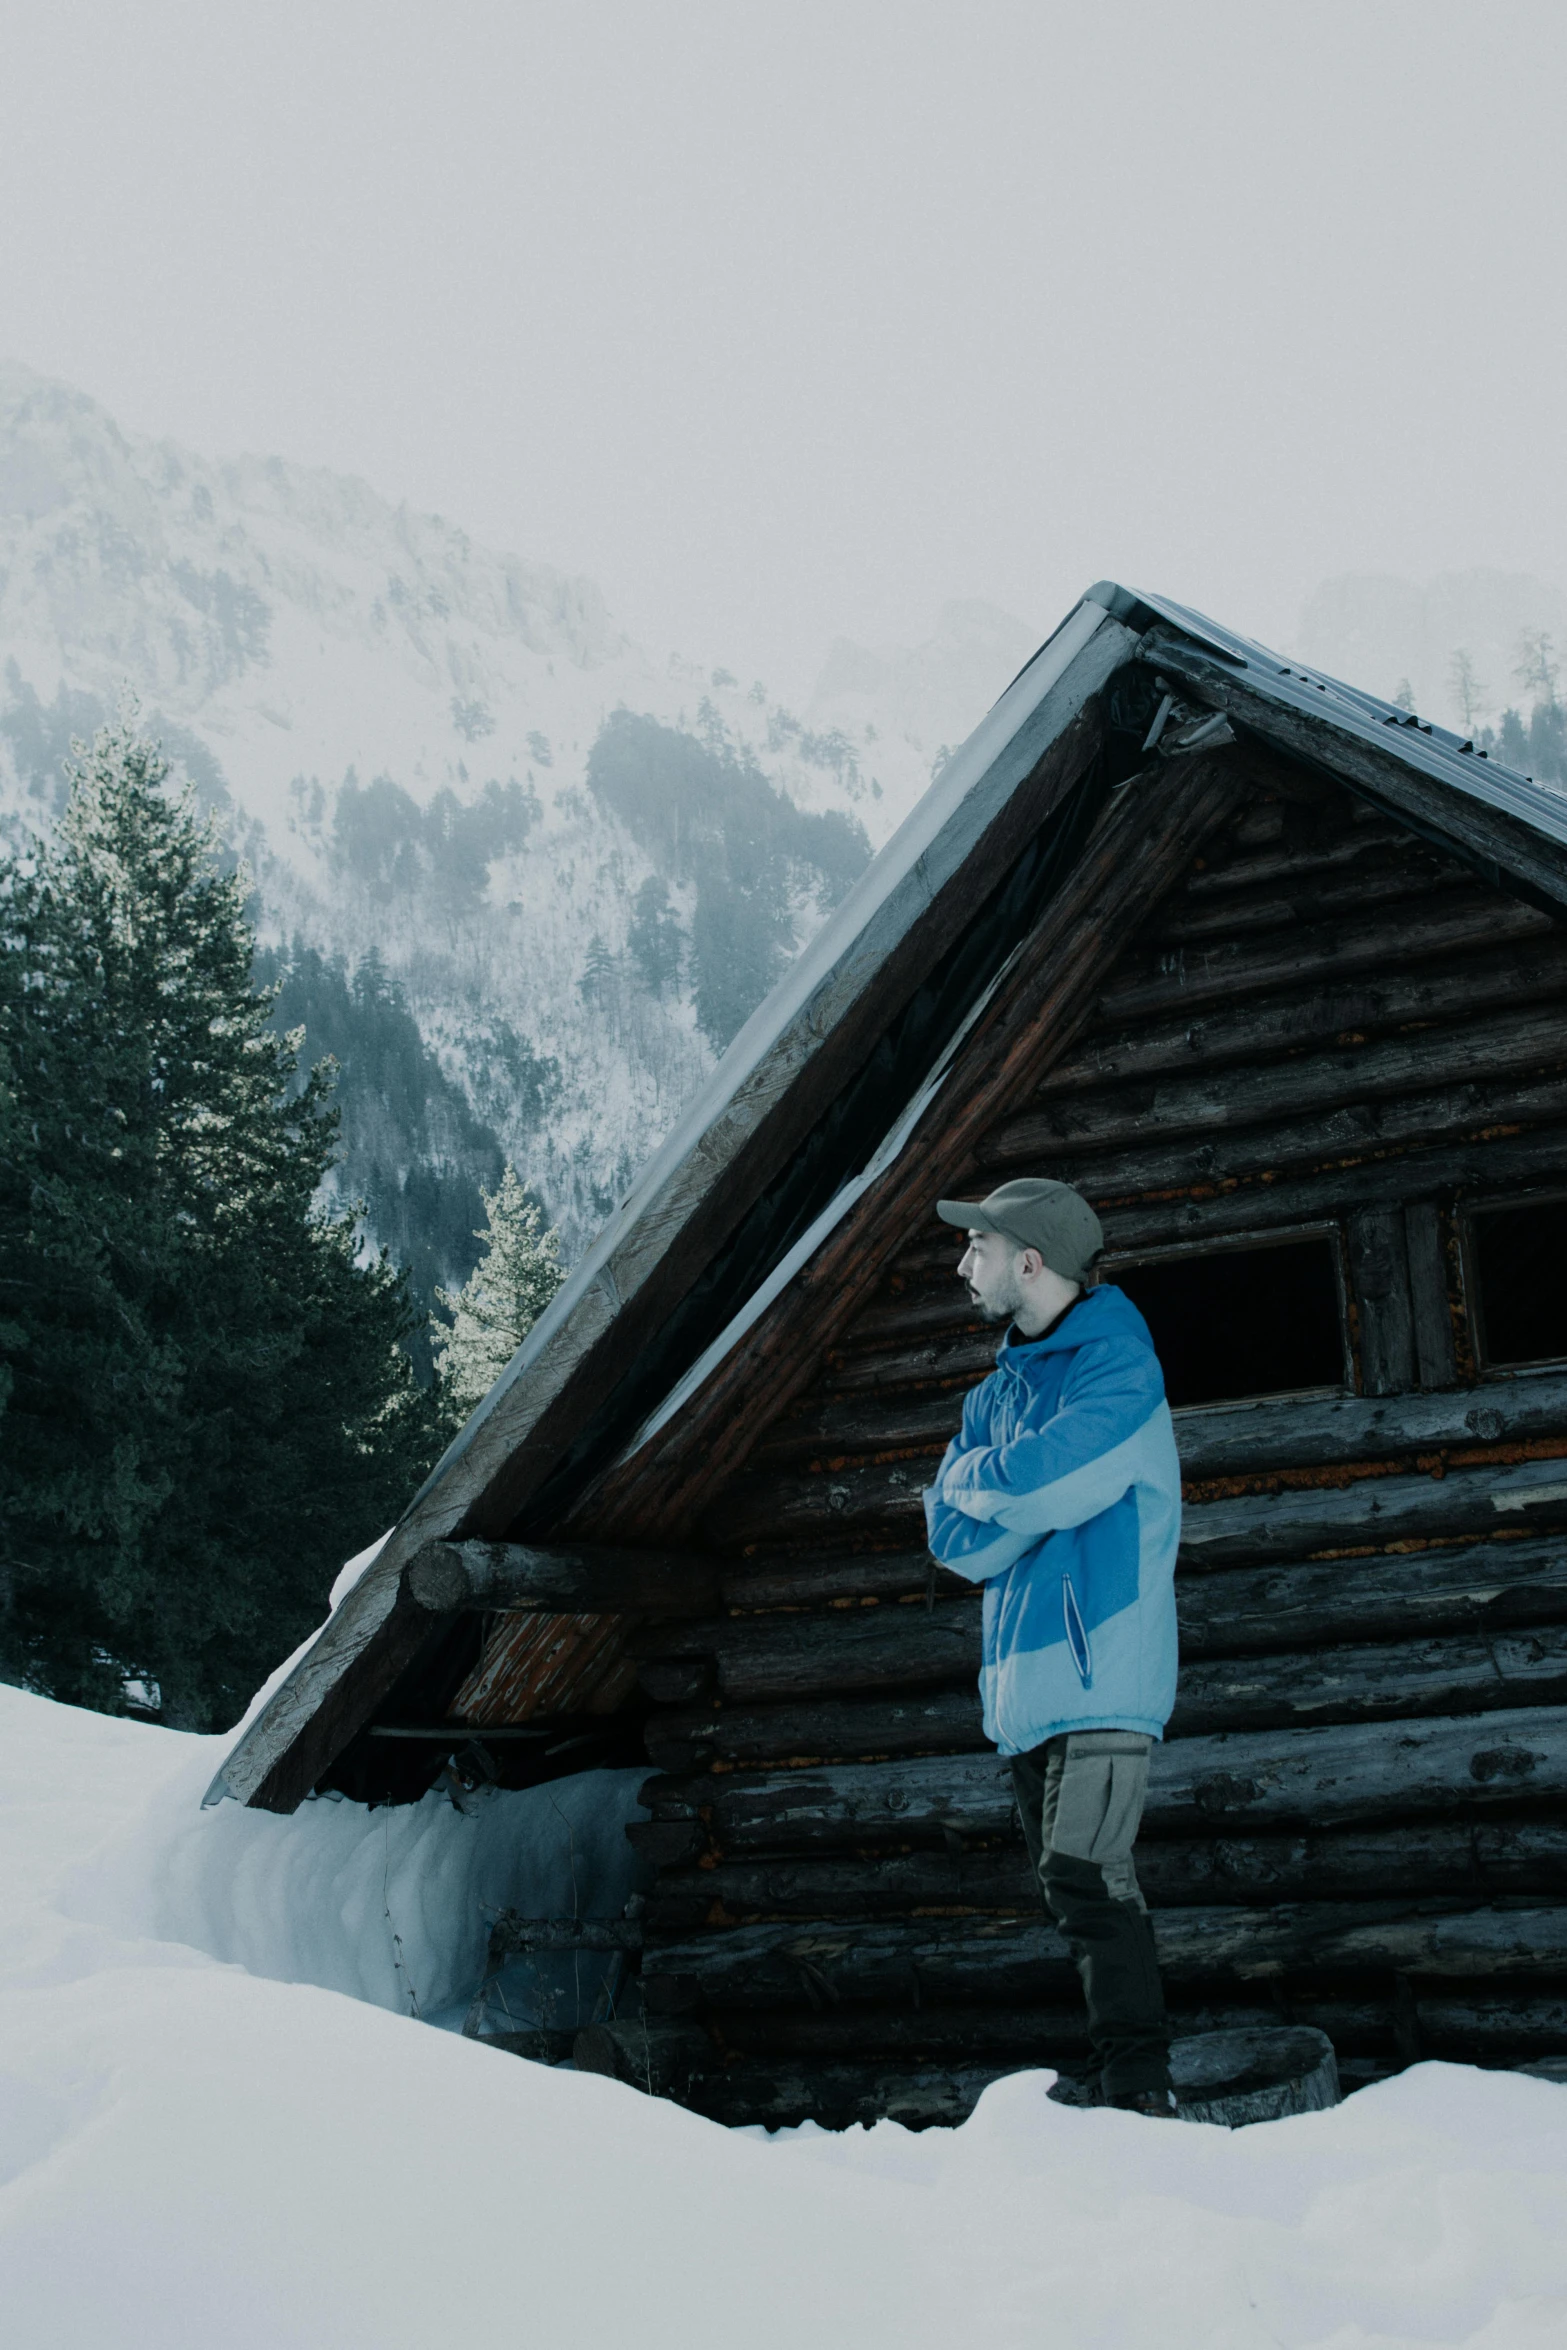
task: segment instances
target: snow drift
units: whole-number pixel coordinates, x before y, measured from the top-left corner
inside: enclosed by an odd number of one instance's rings
[[[392,1813],[318,1800],[286,1820],[198,1802],[222,1743],[93,1716],[0,1689],[0,1879],[8,1891],[0,1960],[0,2310],[18,2349],[222,2350],[457,2350],[492,2341],[799,2350],[949,2350],[952,2343],[1189,2350],[1463,2344],[1474,2350],[1546,2350],[1567,2330],[1567,2091],[1531,2079],[1428,2064],[1328,2112],[1233,2134],[1052,2106],[1043,2072],[998,2083],[961,2130],[730,2133],[613,2082],[518,2061],[413,2021],[473,1978],[484,1901],[570,1908],[571,1890],[609,1904],[621,1881],[616,1819],[635,1787],[578,1781],[493,1799],[468,1819],[436,1799]]]

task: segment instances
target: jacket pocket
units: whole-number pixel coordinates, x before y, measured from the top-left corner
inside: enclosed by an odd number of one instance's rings
[[[1062,1606],[1066,1640],[1082,1685],[1086,1689],[1092,1685],[1092,1652],[1087,1632],[1070,1578],[1064,1574],[1062,1581]]]

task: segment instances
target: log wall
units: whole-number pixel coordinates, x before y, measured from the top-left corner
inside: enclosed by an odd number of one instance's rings
[[[977,1181],[1045,1171],[1077,1183],[1101,1209],[1111,1254],[1325,1229],[1339,1238],[1350,1373],[1344,1392],[1223,1405],[1177,1415],[1187,1500],[1178,1586],[1183,1658],[1178,1708],[1157,1762],[1139,1857],[1179,2029],[1294,2018],[1329,2031],[1351,2082],[1430,2053],[1497,2063],[1567,2050],[1567,1372],[1482,1374],[1461,1234],[1468,1201],[1567,1190],[1567,936],[1340,793],[1301,780],[1301,798],[1249,799],[1122,952],[1071,1055],[983,1135]],[[1006,1770],[979,1735],[977,1595],[927,1560],[919,1496],[997,1335],[977,1325],[953,1273],[956,1236],[932,1218],[910,1235],[877,1293],[706,1515],[701,1537],[723,1562],[722,1613],[636,1635],[655,1777],[636,1839],[659,1870],[646,1915],[645,2000],[682,2047],[681,2094],[724,2119],[952,2118],[1001,2070],[1083,2058],[1076,1982],[1030,1885]]]

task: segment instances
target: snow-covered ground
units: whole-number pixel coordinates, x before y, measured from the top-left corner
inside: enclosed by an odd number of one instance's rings
[[[1427,2064],[1328,2112],[1234,2133],[1051,2105],[1044,2073],[999,2083],[958,2131],[733,2134],[605,2079],[529,2064],[412,2019],[464,1994],[481,1963],[483,1903],[552,1908],[615,1889],[614,1819],[630,1797],[580,1780],[493,1801],[466,1819],[438,1800],[395,1813],[318,1800],[285,1821],[198,1802],[223,1743],[107,1719],[0,1688],[0,2340],[23,2350],[466,2350],[522,2342],[581,2350],[950,2350],[954,2343],[1102,2350],[1365,2350],[1392,2343],[1553,2350],[1567,2338],[1567,2088]]]

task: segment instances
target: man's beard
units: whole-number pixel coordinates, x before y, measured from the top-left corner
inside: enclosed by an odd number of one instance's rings
[[[984,1320],[993,1325],[1011,1323],[1022,1309],[1024,1301],[1016,1286],[1012,1286],[994,1301],[988,1301],[971,1286],[971,1299]]]

